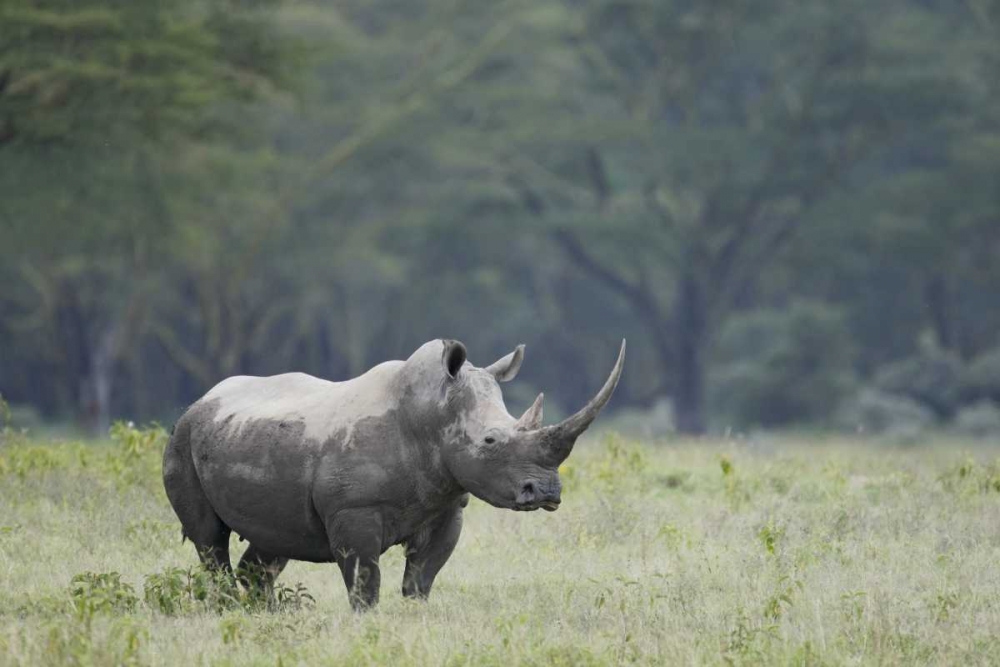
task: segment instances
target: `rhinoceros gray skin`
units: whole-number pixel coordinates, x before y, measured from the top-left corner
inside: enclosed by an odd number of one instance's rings
[[[523,360],[523,345],[484,369],[469,364],[464,344],[450,340],[433,340],[423,345],[405,361],[389,361],[348,382],[331,382],[300,373],[263,377],[235,376],[222,381],[188,409],[176,424],[163,458],[163,476],[167,495],[181,523],[184,536],[192,541],[207,567],[230,572],[229,537],[233,531],[249,542],[237,571],[259,573],[251,585],[270,587],[289,559],[338,563],[355,610],[377,603],[380,582],[378,557],[393,544],[406,545],[403,595],[426,598],[436,577],[456,546],[469,493],[497,507],[519,510],[556,509],[561,501],[558,467],[610,397],[622,372],[625,341],[608,381],[586,407],[557,425],[542,427],[542,394],[519,420],[507,413],[498,383],[514,378]]]

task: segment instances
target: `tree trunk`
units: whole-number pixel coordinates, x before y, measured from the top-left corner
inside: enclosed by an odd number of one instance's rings
[[[699,435],[705,432],[704,408],[705,378],[704,354],[707,347],[704,294],[697,277],[686,272],[680,279],[675,310],[675,328],[676,350],[674,369],[677,381],[674,399],[675,418],[678,431],[685,434]]]
[[[950,306],[950,295],[946,279],[941,275],[936,275],[925,283],[924,293],[925,297],[925,302],[931,325],[934,331],[938,345],[943,349],[953,349],[956,342],[955,338],[954,323]]]
[[[111,417],[111,404],[112,377],[110,366],[103,365],[94,369],[90,378],[93,405],[93,409],[91,430],[93,435],[97,437],[105,437],[109,433]]]
[[[103,332],[97,344],[90,354],[90,366],[86,383],[85,394],[88,398],[87,405],[88,419],[91,432],[95,437],[105,437],[109,433],[111,418],[111,404],[114,368],[118,353],[118,341],[121,327],[119,323],[110,324]]]

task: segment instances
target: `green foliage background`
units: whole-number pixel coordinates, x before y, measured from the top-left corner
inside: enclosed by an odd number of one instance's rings
[[[464,339],[478,365],[528,342],[529,360],[510,401],[515,410],[544,388],[562,410],[575,408],[599,384],[621,336],[629,337],[631,358],[615,404],[641,408],[669,395],[680,430],[831,422],[838,406],[871,387],[951,420],[970,406],[996,408],[1000,265],[1000,6],[995,0],[870,2],[559,0],[452,3],[446,1],[0,0],[0,389],[11,402],[104,434],[114,417],[168,420],[225,375],[300,370],[343,379],[438,336]]]

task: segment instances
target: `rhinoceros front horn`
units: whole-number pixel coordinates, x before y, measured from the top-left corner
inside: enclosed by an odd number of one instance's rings
[[[533,431],[539,438],[543,446],[549,449],[551,456],[560,462],[569,456],[578,437],[587,429],[610,399],[617,385],[622,373],[626,344],[623,339],[616,363],[604,385],[589,403],[581,410],[559,423]]]

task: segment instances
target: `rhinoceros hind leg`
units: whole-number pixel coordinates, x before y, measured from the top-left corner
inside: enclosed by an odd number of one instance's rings
[[[241,582],[248,588],[271,595],[274,583],[288,562],[287,558],[275,556],[260,550],[251,544],[243,554],[237,568],[237,574]]]
[[[458,541],[461,532],[463,503],[444,513],[428,528],[406,543],[406,563],[401,591],[405,597],[424,599],[428,597],[437,574],[448,560]]]
[[[203,564],[211,570],[231,572],[229,545],[230,529],[215,512],[204,492],[196,472],[191,454],[189,436],[190,430],[182,420],[177,426],[164,452],[163,467],[164,486],[169,500],[181,523],[183,535],[193,543]]]

